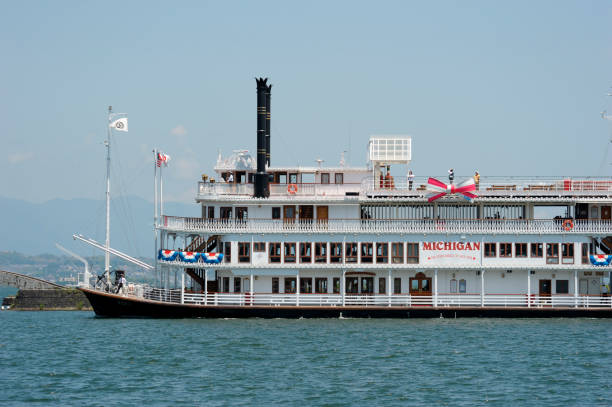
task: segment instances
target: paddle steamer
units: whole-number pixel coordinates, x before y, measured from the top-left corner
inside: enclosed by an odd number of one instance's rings
[[[256,160],[244,150],[217,160],[214,179],[203,176],[197,185],[196,203],[201,207],[201,217],[191,218],[162,214],[155,223],[159,236],[157,268],[161,287],[154,288],[130,284],[118,294],[83,288],[98,315],[119,316],[198,317],[395,317],[522,316],[612,316],[612,303],[608,294],[612,245],[612,178],[576,177],[455,177],[392,177],[389,168],[411,169],[411,138],[407,136],[370,136],[368,146],[368,165],[354,168],[341,160],[339,166],[275,167],[270,162],[270,86],[265,79],[257,79],[257,149]]]

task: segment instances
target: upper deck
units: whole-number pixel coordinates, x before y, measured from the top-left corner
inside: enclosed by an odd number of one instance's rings
[[[334,182],[335,176],[338,172],[326,172],[326,169],[320,169],[315,175],[315,182],[275,182],[270,184],[270,198],[280,200],[342,200],[346,199],[359,200],[380,199],[419,201],[427,201],[427,196],[432,192],[427,189],[428,177],[415,177],[411,187],[407,177],[394,177],[392,186],[380,182],[370,175],[363,172],[360,180],[353,177],[352,182]],[[492,176],[482,178],[475,193],[477,197],[474,201],[540,201],[545,200],[582,201],[612,200],[612,177],[508,177]],[[253,183],[225,182],[216,183],[206,182],[198,182],[196,201],[224,201],[253,199]],[[442,198],[444,202],[455,201],[461,198],[451,196]],[[459,181],[470,177],[457,176]],[[445,181],[443,177],[433,177]],[[300,177],[296,177],[296,181],[301,181]],[[335,175],[330,182],[331,174]],[[293,184],[295,188],[288,188]],[[323,174],[329,174],[326,178]]]

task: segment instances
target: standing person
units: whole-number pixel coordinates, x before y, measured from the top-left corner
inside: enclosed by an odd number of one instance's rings
[[[228,177],[228,181],[226,182],[230,183],[233,183],[234,181],[233,173],[231,172],[230,172]]]
[[[413,170],[409,170],[408,177],[409,186],[409,190],[412,190],[413,186],[414,175],[412,171]]]
[[[450,184],[453,184],[454,182],[454,169],[452,168],[450,169],[449,169],[448,173]]]
[[[479,186],[480,176],[478,171],[477,170],[475,171],[474,180],[476,188],[476,190],[479,190]]]
[[[117,295],[127,283],[127,281],[123,275],[122,275],[119,280],[119,283],[116,292]]]

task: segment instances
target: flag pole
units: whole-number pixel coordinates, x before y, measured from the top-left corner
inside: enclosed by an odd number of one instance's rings
[[[111,129],[110,127],[112,111],[112,106],[108,106],[107,140],[105,144],[107,148],[107,154],[106,195],[106,231],[105,246],[106,250],[105,253],[105,273],[107,281],[108,286],[110,286],[110,254],[109,250],[110,244],[110,143]]]
[[[157,201],[157,150],[155,149],[153,150],[154,158],[153,162],[154,166],[154,223],[153,227],[154,233],[154,242],[155,246],[154,251],[155,266],[154,273],[154,279],[158,278],[157,277],[158,267],[157,253],[158,247],[158,233],[157,228],[158,224]]]

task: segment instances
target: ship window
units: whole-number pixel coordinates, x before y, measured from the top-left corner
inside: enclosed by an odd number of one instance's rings
[[[384,242],[386,243],[376,243],[376,262],[379,263],[388,263],[388,243]]]
[[[559,244],[557,243],[547,243],[546,246],[546,263],[549,264],[558,264],[559,262]]]
[[[204,219],[208,216],[207,215],[206,206],[204,205],[203,204],[201,211],[203,220]]]
[[[298,174],[296,173],[293,173],[289,174],[289,182],[290,184],[294,184],[298,183]]]
[[[406,244],[407,252],[407,257],[406,262],[412,264],[418,264],[419,262],[419,244],[417,243],[408,243]]]
[[[312,279],[311,277],[303,278],[305,277],[300,277],[300,293],[312,293]]]
[[[277,173],[276,174],[276,182],[282,184],[286,184],[287,182],[287,173],[281,172]]]
[[[582,264],[590,264],[589,257],[589,244],[587,243],[582,243],[581,248],[581,256]]]
[[[312,261],[312,245],[309,241],[305,243],[301,243],[299,244],[300,250],[300,262],[303,263],[311,263]]]
[[[340,293],[340,278],[336,277],[334,277],[333,280],[333,293],[336,294]]]
[[[543,244],[541,243],[531,243],[531,257],[543,257]]]
[[[568,294],[569,292],[569,281],[567,280],[556,280],[556,294]]]
[[[239,277],[234,277],[234,293],[240,293],[241,291],[241,278]]]
[[[281,208],[279,207],[272,207],[272,219],[280,219],[281,217]]]
[[[328,173],[321,173],[321,184],[329,184],[330,182],[330,174]]]
[[[315,243],[315,262],[320,263],[327,263],[327,243],[325,242],[317,242],[319,243]]]
[[[515,243],[515,257],[527,257],[527,243]]]
[[[562,243],[562,248],[561,246],[562,254],[562,264],[573,264],[574,262],[574,244],[572,243]]]
[[[296,278],[294,277],[288,277],[284,278],[284,293],[296,293]]]
[[[361,293],[364,294],[373,294],[374,292],[374,278],[372,277],[362,277],[361,280]]]
[[[224,262],[229,263],[231,263],[231,242],[225,242],[224,249]]]
[[[484,256],[487,257],[496,257],[496,243],[484,243]]]
[[[220,218],[223,219],[231,219],[232,215],[232,207],[221,207],[220,210]]]
[[[302,184],[309,183],[314,183],[315,181],[315,174],[313,173],[302,173],[301,176],[301,182]]]
[[[273,242],[275,243],[269,243],[269,262],[272,263],[280,263],[281,261],[281,243],[277,242]]]
[[[239,242],[238,245],[238,261],[241,263],[250,262],[250,248],[251,244],[248,242]]]
[[[394,283],[393,290],[394,294],[401,294],[401,278],[394,278]]]
[[[265,252],[265,242],[255,242],[254,245],[253,251],[256,252]]]
[[[399,264],[404,262],[404,254],[403,243],[393,243],[391,244],[392,250],[391,249],[392,263],[394,264]]]
[[[372,263],[373,261],[373,244],[371,243],[361,243],[361,262],[364,263]]]
[[[296,243],[284,243],[284,262],[287,263],[295,263],[296,261]]]
[[[450,293],[457,293],[457,280],[455,279],[451,279],[450,282]]]
[[[382,277],[380,277],[379,280],[379,289],[378,293],[381,294],[386,294],[386,278]]]
[[[279,278],[277,277],[273,277],[272,280],[272,293],[276,294],[279,293]]]
[[[342,261],[342,243],[337,242],[335,243],[330,243],[330,262],[333,263],[341,263]]]
[[[314,215],[314,206],[312,205],[300,205],[299,208],[299,218],[301,223],[311,223],[313,219]]]
[[[221,291],[225,293],[229,293],[230,291],[230,278],[228,277],[223,277],[222,280],[222,284]]]
[[[459,282],[459,293],[466,293],[466,280],[464,279],[460,279]]]
[[[336,173],[335,176],[335,184],[343,184],[343,173]]]
[[[346,291],[344,292],[351,294],[355,294],[359,292],[359,284],[358,277],[346,277],[345,282],[346,280]]]
[[[214,206],[209,206],[208,209],[208,218],[210,219],[214,219],[215,216],[214,211]]]
[[[357,258],[358,256],[358,250],[357,243],[346,243],[345,246],[345,258],[347,263],[355,263],[359,260]]]
[[[328,288],[327,286],[328,282],[328,278],[315,278],[315,293],[320,293],[318,294],[326,293],[328,292]]]
[[[499,243],[499,256],[502,257],[512,257],[512,244],[510,243]]]

